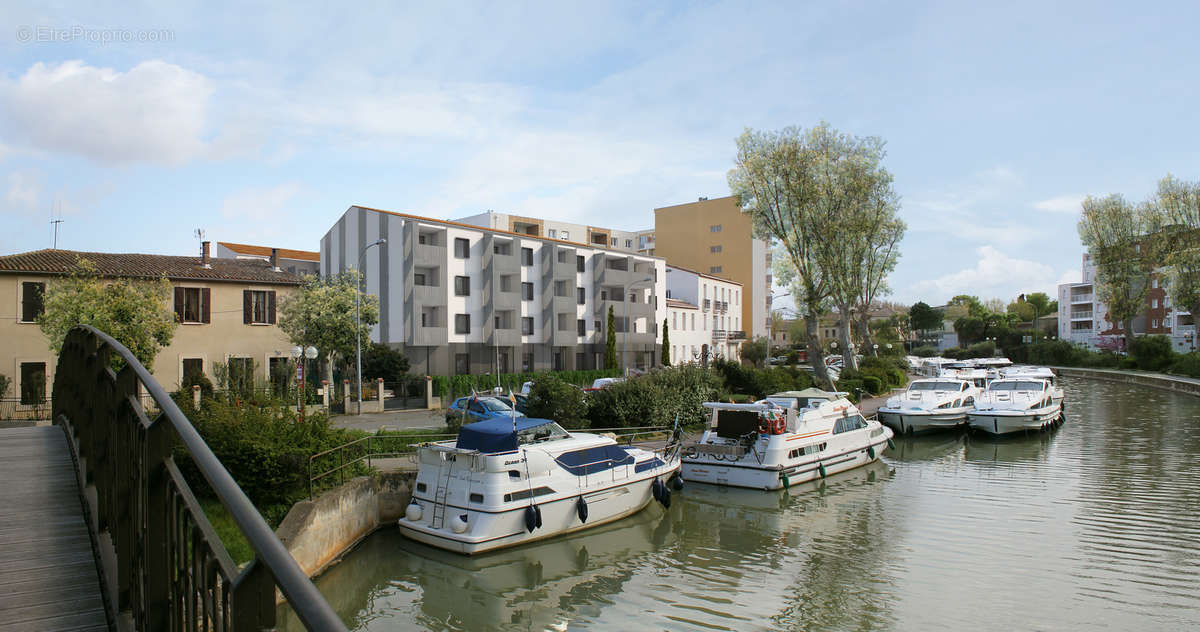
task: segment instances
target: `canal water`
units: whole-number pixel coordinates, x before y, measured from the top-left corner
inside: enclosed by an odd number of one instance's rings
[[[438,630],[649,629],[710,630],[791,629],[872,630],[1098,630],[1200,630],[1200,398],[1147,388],[1065,378],[1068,423],[1053,433],[998,441],[956,433],[898,440],[879,463],[785,492],[772,493],[689,484],[666,511],[656,504],[632,518],[570,537],[475,557],[453,555],[410,542],[392,528],[376,532],[316,583],[351,629],[372,631],[421,628]]]

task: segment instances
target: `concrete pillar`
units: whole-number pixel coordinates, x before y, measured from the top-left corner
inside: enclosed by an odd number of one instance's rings
[[[192,396],[193,406],[195,410],[200,410],[201,392],[201,387],[198,385],[193,385],[193,391]]]
[[[430,410],[434,409],[433,402],[433,398],[432,381],[431,376],[425,375],[425,391],[427,403],[427,409]]]
[[[345,414],[351,414],[350,400],[350,382],[347,378],[343,380],[344,390],[344,408]]]
[[[377,378],[377,401],[379,405],[379,411],[383,412],[384,394],[383,396],[384,384],[384,380],[381,378]]]
[[[330,401],[330,393],[329,382],[326,380],[321,380],[322,388],[323,403],[323,407],[328,410]]]

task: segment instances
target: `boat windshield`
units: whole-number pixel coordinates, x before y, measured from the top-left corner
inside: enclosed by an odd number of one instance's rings
[[[482,398],[476,402],[489,412],[507,412],[513,410],[506,401],[492,398]]]
[[[1018,381],[1001,381],[992,383],[989,389],[991,391],[1041,391],[1043,388],[1043,383],[1039,381],[1029,381],[1022,380]]]
[[[523,445],[570,438],[570,434],[557,423],[548,423],[518,431],[518,444]]]
[[[932,381],[928,382],[914,382],[909,385],[909,390],[914,391],[956,391],[960,390],[960,385],[956,382],[947,382],[941,381],[935,382]]]

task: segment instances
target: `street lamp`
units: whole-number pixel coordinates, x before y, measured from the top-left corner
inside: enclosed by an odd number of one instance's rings
[[[633,282],[623,288],[623,312],[622,316],[623,328],[621,356],[621,363],[622,375],[626,375],[626,342],[630,329],[627,317],[629,296],[629,291],[638,284],[656,281],[652,275]]]
[[[767,334],[766,354],[768,366],[770,363],[770,350],[771,340],[773,333],[772,323],[774,310],[773,309],[769,311],[767,319]],[[771,295],[769,298],[768,304],[772,304],[776,299],[785,298],[791,295],[789,291],[780,295]]]
[[[361,414],[362,391],[361,358],[361,334],[360,294],[363,290],[365,275],[361,273],[364,258],[367,250],[374,246],[386,244],[386,239],[382,238],[364,247],[360,253],[358,264],[359,277],[355,295],[356,321],[355,335],[356,339],[357,391],[358,395],[357,414]]]
[[[299,420],[302,424],[304,417],[303,391],[305,384],[305,362],[304,358],[310,359],[315,359],[318,355],[318,349],[314,346],[301,347],[297,345],[292,347],[289,355],[299,363],[300,387],[297,392]]]

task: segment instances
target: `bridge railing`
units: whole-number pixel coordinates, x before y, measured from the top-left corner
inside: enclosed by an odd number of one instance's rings
[[[86,503],[112,628],[142,630],[259,630],[275,626],[275,596],[277,587],[305,627],[316,630],[345,630],[344,625],[171,398],[129,350],[109,336],[87,325],[70,330],[61,351],[54,382],[53,421],[67,429]],[[175,450],[185,450],[254,550],[254,559],[241,568],[234,564],[174,461]],[[110,366],[115,357],[123,367],[117,373]],[[150,397],[145,406],[139,392]]]

